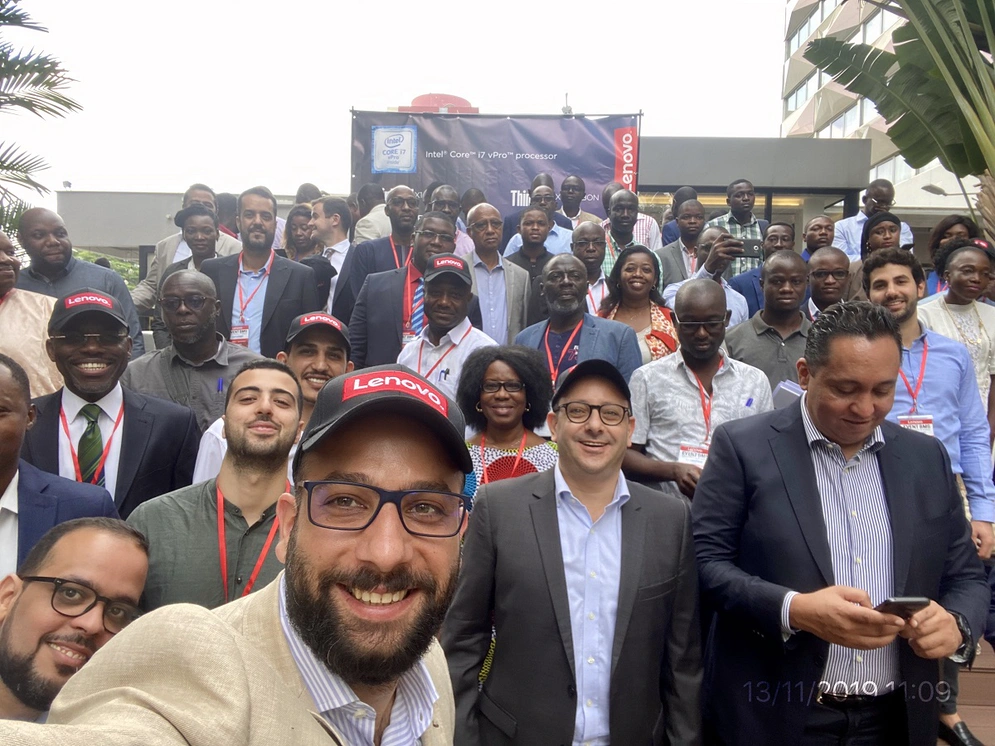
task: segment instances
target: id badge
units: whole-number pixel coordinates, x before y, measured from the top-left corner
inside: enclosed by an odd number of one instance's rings
[[[231,343],[240,345],[244,347],[248,347],[249,341],[249,325],[235,325],[232,326],[229,340]]]
[[[406,346],[411,342],[418,338],[419,335],[413,331],[412,327],[406,325],[402,331],[402,347]]]
[[[704,468],[708,455],[708,446],[703,444],[695,444],[681,443],[679,451],[678,463],[688,464],[696,466],[699,468]]]
[[[934,436],[933,419],[933,415],[918,414],[900,415],[898,419],[900,426],[905,428],[931,436]]]

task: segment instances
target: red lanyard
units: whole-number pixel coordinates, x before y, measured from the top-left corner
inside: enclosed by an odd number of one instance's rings
[[[410,275],[411,266],[407,263],[408,271],[405,278],[402,313],[403,325],[406,330],[411,328],[411,320],[413,315],[413,311],[412,307],[414,290]],[[419,277],[415,279],[416,283]]]
[[[239,319],[241,323],[245,323],[245,310],[256,294],[262,286],[264,280],[268,275],[275,258],[275,252],[271,250],[271,254],[263,271],[263,275],[259,283],[249,296],[248,299],[244,299],[241,278],[241,274],[243,270],[242,256],[239,257],[239,277],[237,282],[240,308],[239,313]]]
[[[710,442],[711,432],[711,419],[712,397],[707,394],[697,374],[693,372],[699,391],[704,421],[705,429],[705,437],[704,441],[706,444]],[[718,369],[720,370],[724,363],[724,359],[720,359]]]
[[[389,238],[392,250],[395,260],[395,264],[396,268],[400,268],[402,264],[401,260],[392,235]],[[404,263],[406,267],[410,262],[413,251],[409,250]]]
[[[224,591],[224,603],[229,601],[227,567],[227,551],[225,521],[224,500],[220,487],[216,486],[218,522],[218,537],[219,555],[222,583]],[[244,589],[241,595],[244,596],[250,593],[260,572],[278,529],[279,519],[275,517],[266,540]],[[287,481],[287,491],[289,492],[291,488],[290,482]]]
[[[688,274],[694,274],[696,270],[697,254],[696,250],[693,252],[689,252],[685,251],[685,253],[688,257],[690,270]]]
[[[485,453],[485,435],[481,434],[480,453],[482,472],[482,484],[487,484],[489,480],[487,469]],[[524,431],[510,476],[514,477],[522,458],[526,442],[527,435],[527,431]]]
[[[421,370],[422,364],[422,354],[425,339],[420,340],[417,367],[417,372],[421,375],[428,379],[445,358],[458,344],[462,343],[473,329],[472,324],[457,342],[450,342],[449,346],[436,362],[431,367],[426,374],[422,374]]]
[[[561,351],[559,359],[554,368],[552,353],[548,341],[548,337],[550,328],[548,324],[543,338],[547,357],[548,365],[554,389],[560,372],[560,368],[573,341],[583,325],[583,318],[574,329]]]
[[[611,234],[610,229],[606,232],[606,236],[608,240],[608,250],[612,260],[614,262],[617,258],[618,251],[617,244]]]
[[[114,435],[123,418],[124,405],[123,401],[114,424],[111,434],[106,443],[96,469],[91,480],[91,484],[96,484],[109,454]],[[75,472],[75,478],[78,483],[83,481],[77,452],[70,435],[68,424],[64,409],[63,407],[60,411],[60,420],[68,442]]]
[[[912,405],[909,411],[910,414],[917,412],[917,401],[922,385],[926,368],[928,349],[928,342],[924,337],[923,342],[923,352],[920,367],[919,375],[914,389],[910,384],[908,379],[905,374],[904,370],[900,368],[900,375],[911,397]]]
[[[601,296],[598,302],[595,301],[593,293],[590,287],[588,289],[588,295],[590,299],[592,307],[591,314],[597,314],[600,307],[600,303],[603,301],[606,294],[606,283],[602,281]]]

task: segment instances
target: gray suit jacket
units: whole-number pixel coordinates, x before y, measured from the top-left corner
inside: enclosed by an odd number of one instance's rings
[[[689,276],[684,261],[680,240],[678,239],[655,252],[660,260],[661,270],[661,289],[671,284],[687,280]]]
[[[173,263],[177,248],[182,239],[182,233],[176,233],[158,242],[148,268],[146,277],[131,292],[133,302],[140,312],[149,312],[153,310],[157,302],[160,282],[159,281],[160,274]],[[239,253],[242,247],[240,242],[220,230],[216,248],[216,256],[221,257]]]
[[[447,657],[456,700],[456,743],[469,746],[496,744],[569,744],[573,739],[578,695],[569,603],[560,542],[553,470],[488,484],[478,492],[465,540],[463,562],[457,590],[440,637]],[[611,659],[609,720],[612,744],[700,744],[699,696],[701,671],[696,571],[688,503],[629,481],[630,498],[621,510],[621,577]],[[491,641],[492,623],[496,633],[494,660],[482,688],[478,690],[478,675]]]
[[[530,280],[528,271],[504,259],[503,263],[505,278],[507,317],[507,344],[512,344],[517,334],[527,326],[526,317],[530,287]],[[478,258],[475,251],[465,257],[471,268],[472,290],[473,294],[479,297],[481,306],[485,306],[486,300],[481,294],[476,282],[476,273],[473,268]]]

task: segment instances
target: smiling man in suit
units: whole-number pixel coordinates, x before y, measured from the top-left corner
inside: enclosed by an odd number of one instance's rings
[[[239,254],[208,260],[202,264],[201,271],[213,280],[222,306],[217,322],[217,329],[232,343],[244,345],[258,354],[272,358],[282,350],[287,333],[294,318],[304,313],[319,310],[317,284],[313,270],[305,265],[277,256],[272,249],[276,230],[277,201],[268,188],[259,186],[242,192],[238,201],[238,222],[243,244]]]
[[[554,470],[487,485],[478,492],[464,547],[464,560],[454,600],[440,637],[447,656],[457,705],[456,743],[477,746],[504,744],[700,744],[699,694],[701,675],[697,585],[689,507],[685,501],[627,481],[620,470],[634,427],[627,383],[612,363],[602,360],[583,361],[560,381],[547,422],[560,451]],[[478,679],[492,640],[493,624],[495,644],[489,672],[480,688]]]
[[[22,564],[30,550],[49,529],[61,522],[80,517],[119,517],[107,490],[94,485],[81,484],[43,472],[18,458],[26,432],[35,424],[36,411],[31,402],[27,373],[7,355],[0,354],[0,578],[13,572]]]
[[[84,289],[57,300],[50,322],[46,351],[66,380],[63,389],[33,401],[39,414],[24,440],[21,458],[46,472],[105,487],[113,497],[118,511],[125,518],[141,502],[190,484],[200,436],[194,412],[177,404],[123,389],[119,381],[127,366],[132,344],[121,307],[113,296],[91,289]]]
[[[803,397],[791,407],[721,425],[716,431],[691,505],[703,603],[715,610],[705,654],[704,717],[712,742],[726,744],[907,744],[931,746],[937,741],[939,659],[969,660],[985,624],[991,593],[974,547],[947,453],[938,439],[884,421],[893,405],[902,352],[901,334],[889,311],[862,301],[835,305],[822,313],[809,332],[804,356],[797,364]],[[890,597],[925,597],[929,604],[906,619],[874,608]]]

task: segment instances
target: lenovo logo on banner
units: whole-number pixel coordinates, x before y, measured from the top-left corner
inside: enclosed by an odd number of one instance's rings
[[[343,402],[358,396],[388,392],[399,392],[410,396],[430,406],[448,418],[448,402],[440,392],[422,379],[400,372],[381,373],[377,372],[354,376],[345,382],[342,398]]]
[[[614,180],[622,184],[624,188],[636,192],[638,160],[638,132],[637,127],[627,127],[614,130],[615,157]]]
[[[458,269],[464,269],[464,264],[458,259],[442,257],[443,258],[437,258],[433,260],[433,268],[450,267]]]
[[[66,298],[65,303],[65,308],[72,308],[79,305],[88,304],[99,305],[108,309],[113,309],[113,303],[111,299],[105,296],[85,293],[72,296]]]
[[[339,330],[341,330],[341,325],[339,321],[333,317],[326,314],[308,314],[302,317],[301,322],[301,326],[314,323],[322,323],[330,325]]]

